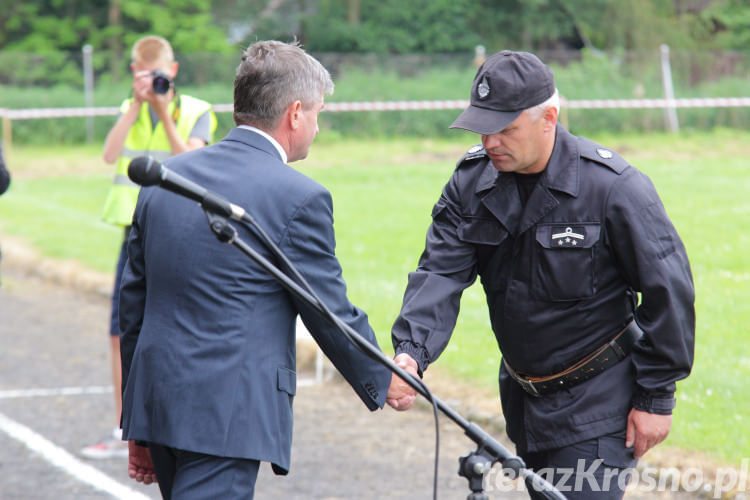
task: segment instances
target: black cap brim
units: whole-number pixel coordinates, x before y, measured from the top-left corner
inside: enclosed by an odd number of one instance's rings
[[[498,111],[474,106],[470,105],[467,109],[462,112],[449,128],[456,128],[468,130],[483,135],[490,135],[499,132],[505,128],[521,114],[524,110],[514,111]]]

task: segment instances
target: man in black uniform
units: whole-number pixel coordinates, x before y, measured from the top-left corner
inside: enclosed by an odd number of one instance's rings
[[[391,333],[397,359],[422,371],[443,352],[455,325],[462,291],[479,275],[487,297],[493,330],[503,357],[499,378],[501,399],[508,433],[528,467],[538,471],[570,498],[621,498],[629,476],[628,471],[647,450],[665,439],[670,429],[676,381],[688,376],[692,365],[694,340],[694,289],[686,251],[650,180],[611,150],[571,134],[557,123],[559,99],[551,70],[531,53],[504,51],[492,56],[479,69],[472,86],[471,104],[451,126],[480,133],[482,142],[464,154],[433,210],[425,248],[416,271],[410,274],[402,308]]]

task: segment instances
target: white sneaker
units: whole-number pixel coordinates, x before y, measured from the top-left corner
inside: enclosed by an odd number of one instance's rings
[[[88,446],[81,449],[80,453],[83,457],[91,459],[105,459],[121,457],[128,457],[128,442],[122,440],[122,429],[116,428],[110,436],[93,445]]]

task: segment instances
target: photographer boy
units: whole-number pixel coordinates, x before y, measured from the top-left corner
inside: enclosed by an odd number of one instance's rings
[[[103,154],[104,162],[117,164],[114,180],[104,206],[103,220],[124,228],[124,237],[117,265],[112,301],[110,336],[112,375],[115,396],[116,424],[114,435],[81,450],[82,455],[88,458],[108,458],[114,456],[127,456],[127,444],[120,440],[119,422],[121,411],[121,379],[118,311],[119,291],[122,271],[127,257],[125,247],[140,187],[131,182],[127,175],[127,168],[132,158],[149,155],[160,161],[177,154],[199,148],[211,142],[216,126],[216,119],[209,103],[177,92],[173,83],[179,69],[171,45],[163,37],[147,36],[137,40],[132,49],[130,69],[133,75],[132,96],[122,103],[120,116],[106,138]]]

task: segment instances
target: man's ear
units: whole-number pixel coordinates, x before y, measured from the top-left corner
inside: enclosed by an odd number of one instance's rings
[[[300,126],[302,118],[302,104],[300,100],[295,100],[287,109],[287,117],[291,130],[297,130]]]
[[[544,121],[545,119],[545,125],[544,127],[545,131],[554,130],[557,122],[558,116],[558,109],[554,106],[550,106],[545,109],[543,116]]]
[[[171,77],[173,80],[176,76],[178,72],[179,67],[179,63],[175,61],[171,63],[171,68],[170,66],[171,73]]]

